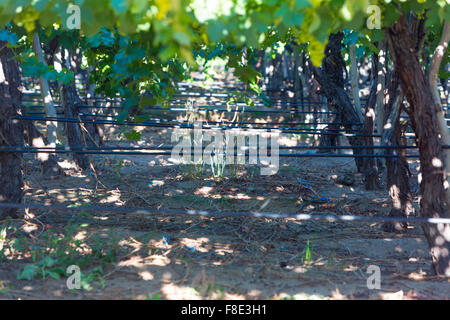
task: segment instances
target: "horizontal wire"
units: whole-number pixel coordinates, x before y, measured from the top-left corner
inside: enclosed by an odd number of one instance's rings
[[[22,146],[0,146],[0,150],[4,151],[4,152],[10,149],[15,150],[21,149],[26,150],[30,149],[31,150],[78,150],[171,150],[176,146],[172,145],[146,146],[98,146],[70,146],[58,145],[55,147],[44,147]],[[303,149],[307,150],[324,149],[339,149],[343,150],[358,149],[417,149],[417,146],[407,145],[398,146],[386,145],[376,145],[334,146],[328,145],[330,146],[279,146],[278,149]],[[443,145],[442,148],[445,149],[450,149],[450,145]],[[244,147],[245,151],[246,150],[253,147]]]
[[[152,156],[161,155],[172,155],[172,152],[161,151],[157,150],[152,152],[134,151],[104,151],[88,150],[66,149],[41,149],[37,148],[33,149],[14,148],[8,147],[10,149],[4,149],[0,145],[0,152],[29,153],[56,153],[54,154],[63,153],[90,154],[109,155],[154,155]],[[319,153],[315,154],[307,153],[278,153],[277,156],[282,157],[306,157],[313,158],[317,157],[322,158],[384,158],[398,158],[398,155],[388,154],[323,154]],[[405,155],[406,158],[419,158],[421,155],[415,154],[413,155]],[[190,155],[203,155],[203,153],[199,153],[191,150]],[[183,154],[190,153],[183,150]],[[268,152],[267,156],[271,156],[271,152]],[[270,151],[271,149],[266,150]]]
[[[232,110],[211,106],[211,108],[198,108],[196,107],[193,109],[178,107],[156,107],[149,106],[144,110],[146,111],[161,110],[165,111],[178,112],[190,111],[188,112],[203,112],[207,111],[211,112],[240,113],[278,113],[301,114],[338,114],[337,112],[319,111],[311,111],[289,110],[258,110],[254,109],[240,110]],[[123,107],[119,106],[98,106],[80,105],[76,105],[75,108],[82,109],[119,109],[123,110]],[[23,106],[30,108],[45,108],[41,105],[34,105],[32,106]],[[248,108],[253,108],[255,107],[249,106],[245,106]],[[61,107],[60,105],[55,107]]]
[[[351,125],[364,125],[360,122],[315,122],[317,123],[311,122],[272,122],[268,123],[252,122],[243,121],[243,122],[220,121],[216,121],[204,120],[200,121],[196,120],[198,124],[199,123],[212,124],[220,124],[243,125],[283,125],[287,126],[292,125],[334,125],[338,126]],[[149,117],[148,121],[158,121],[167,124],[171,122],[184,123],[192,123],[192,121],[184,120],[172,119],[150,118]],[[101,114],[87,114],[79,113],[80,117],[98,117],[102,118],[115,117],[111,115]],[[24,117],[35,117],[39,115],[45,116],[45,112],[28,112],[22,115]],[[64,112],[56,112],[59,114],[64,115]],[[94,118],[90,120],[95,120]]]
[[[127,121],[121,122],[110,120],[102,120],[69,118],[65,117],[64,118],[58,117],[34,117],[16,116],[11,119],[42,121],[51,121],[71,123],[82,123],[105,124],[118,125],[139,126],[186,129],[195,129],[194,125],[176,124],[166,124],[154,122],[143,122]],[[215,129],[219,130],[236,129],[240,129],[244,131],[255,130],[268,130],[270,129],[280,133],[301,134],[335,135],[353,137],[382,137],[378,135],[343,133],[339,131],[349,131],[358,132],[361,130],[355,129],[297,129],[281,128],[259,127],[218,127],[207,125],[203,125],[203,127],[197,129],[206,130],[211,130]]]
[[[136,208],[113,206],[115,207],[97,206],[69,207],[64,205],[46,205],[31,203],[24,204],[22,203],[0,203],[0,208],[30,209],[49,210],[78,211],[102,212],[113,212],[117,213],[161,215],[163,216],[170,215],[193,216],[228,217],[251,217],[258,218],[281,219],[292,218],[298,220],[326,220],[330,222],[340,221],[345,222],[401,222],[416,223],[439,224],[450,224],[450,218],[430,218],[412,217],[408,218],[404,217],[374,217],[350,215],[342,215],[342,216],[327,214],[312,214],[290,213],[254,212],[244,212],[240,211],[236,212],[224,211],[183,210],[177,209],[159,209],[134,207]]]

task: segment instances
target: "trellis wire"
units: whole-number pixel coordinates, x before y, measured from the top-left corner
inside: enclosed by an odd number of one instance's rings
[[[170,128],[191,129],[195,129],[194,125],[176,124],[169,124],[145,122],[128,121],[120,122],[112,120],[102,120],[69,118],[65,117],[63,118],[59,117],[34,117],[17,116],[12,119],[24,120],[47,121],[51,121],[73,123],[82,123],[105,124],[116,125],[139,126]],[[381,137],[381,135],[369,134],[361,134],[343,133],[338,131],[347,131],[360,132],[356,129],[303,129],[273,128],[276,132],[294,134],[306,134],[329,135],[334,135],[352,137]],[[267,130],[272,128],[264,127],[231,127],[233,129],[240,129],[244,131],[253,130]],[[230,127],[220,127],[207,125],[203,125],[202,130],[213,130],[211,129],[226,130],[230,128]]]
[[[312,111],[290,110],[279,110],[275,109],[263,110],[259,110],[255,108],[250,106],[245,106],[251,109],[241,110],[231,110],[236,107],[228,109],[211,106],[211,108],[200,108],[196,107],[193,109],[178,107],[157,107],[149,106],[144,111],[160,110],[174,112],[183,112],[187,111],[204,112],[208,111],[210,112],[239,113],[277,113],[300,114],[338,114],[337,112],[319,111]],[[82,109],[118,109],[123,110],[123,107],[119,106],[98,106],[80,105],[76,105],[75,108]],[[34,105],[32,106],[23,106],[30,108],[43,108],[43,105]],[[242,108],[242,106],[239,107]]]
[[[0,152],[34,153],[66,153],[87,154],[110,155],[142,155],[165,156],[172,156],[171,152],[162,151],[156,150],[151,152],[137,151],[113,151],[81,150],[65,148],[66,149],[51,149],[29,148],[22,148],[6,147],[0,146]],[[326,154],[318,153],[314,154],[308,153],[278,153],[277,156],[282,157],[290,157],[299,158],[303,157],[312,158],[397,158],[400,156],[393,154]],[[419,158],[421,155],[415,154],[413,155],[405,155],[406,158]],[[191,155],[203,155],[203,153],[198,153],[192,150],[190,151]],[[267,149],[269,157],[271,154],[271,149]]]
[[[209,124],[215,124],[246,125],[282,125],[286,126],[295,125],[334,125],[338,126],[349,125],[364,125],[360,122],[298,122],[277,122],[267,123],[253,122],[241,121],[237,122],[225,121],[217,121],[203,120],[204,123]],[[158,121],[164,123],[174,122],[185,123],[191,123],[187,120],[169,119],[153,118],[149,118],[148,121]],[[102,114],[98,114],[80,113],[79,116],[82,117],[98,117],[102,118],[113,117],[113,115]],[[45,116],[45,112],[28,112],[22,115],[26,117],[30,116],[32,117],[41,116]],[[64,112],[57,112],[57,114],[64,115]]]
[[[43,147],[21,146],[0,146],[0,150],[7,151],[10,149],[13,150],[23,148],[23,149],[56,150],[60,149],[65,150],[170,150],[174,148],[174,145],[145,146],[132,147],[116,146],[67,146],[59,145],[55,147]],[[386,149],[417,149],[417,146],[407,145],[400,146],[384,145],[358,145],[352,146],[347,146],[279,146],[278,149],[304,149],[308,150],[321,149]],[[441,147],[444,149],[450,149],[450,146],[444,145]]]
[[[354,125],[363,125],[363,123],[357,122],[291,122],[278,122],[266,123],[241,121],[237,122],[225,121],[214,121],[206,120],[198,121],[197,119],[197,123],[201,122],[207,125],[219,125],[219,124],[236,126],[234,125],[281,125],[285,126],[304,125],[333,125],[337,126]],[[192,123],[192,121],[187,120],[169,119],[153,118],[149,118],[149,119],[139,123],[144,123],[150,121],[154,121],[158,123],[165,124],[171,124],[171,122],[182,123]],[[82,114],[82,113],[78,115],[82,118],[85,117],[91,117],[90,121],[91,120],[96,121],[95,117],[103,118],[112,117],[112,115],[98,114]],[[21,117],[35,117],[31,120],[37,120],[37,118],[43,118],[37,116],[45,116],[45,112],[28,112]],[[58,119],[77,119],[73,118],[61,117]],[[64,112],[56,112],[59,114],[64,115]],[[279,129],[274,127],[272,129]],[[104,119],[98,119],[102,121]],[[107,121],[113,121],[112,119]],[[270,129],[272,128],[264,128],[266,129]]]

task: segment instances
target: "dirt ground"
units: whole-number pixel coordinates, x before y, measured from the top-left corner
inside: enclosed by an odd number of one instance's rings
[[[48,228],[60,229],[69,222],[84,224],[77,236],[82,240],[98,238],[114,242],[117,251],[115,260],[104,267],[101,284],[93,283],[90,290],[68,290],[64,279],[17,280],[17,273],[30,261],[30,257],[3,261],[0,266],[0,298],[7,299],[450,299],[450,281],[432,276],[427,243],[419,226],[410,226],[406,234],[383,233],[380,224],[234,217],[164,216],[99,212],[88,215],[28,210],[32,224],[22,224],[22,229],[30,228],[30,236],[36,237]],[[280,158],[280,171],[274,176],[262,176],[250,167],[243,166],[235,172],[227,172],[222,179],[213,179],[207,166],[201,173],[192,168],[172,164],[167,156],[90,156],[96,170],[97,177],[76,171],[69,160],[60,159],[67,175],[55,180],[42,179],[34,158],[26,156],[26,202],[80,205],[84,204],[110,206],[145,207],[164,209],[198,209],[214,211],[251,211],[378,216],[387,214],[390,207],[387,191],[368,192],[363,190],[362,177],[357,174],[352,158]],[[168,140],[170,133],[141,128],[144,134],[140,145],[154,145]],[[371,275],[366,271],[371,264],[381,269],[381,289],[368,289],[367,278]],[[280,144],[295,142],[293,137]],[[415,172],[416,163],[411,162],[411,170]]]

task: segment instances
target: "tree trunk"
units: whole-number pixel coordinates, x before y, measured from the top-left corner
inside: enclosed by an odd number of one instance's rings
[[[321,134],[319,142],[319,146],[338,146],[339,144],[339,140],[337,135],[329,134]],[[336,133],[339,128],[339,125],[334,123],[341,123],[340,117],[336,116],[331,123],[332,124],[327,125],[323,130],[324,133]],[[336,149],[320,149],[319,148],[318,153],[323,153],[336,152]]]
[[[284,82],[288,80],[288,63],[286,53],[286,51],[283,51],[281,58],[282,69],[283,75],[283,80]]]
[[[48,117],[56,118],[57,116],[48,82],[44,77],[40,77],[40,87],[46,115]],[[47,121],[47,139],[51,147],[55,148],[57,140],[57,121]],[[38,34],[36,32],[33,37],[33,46],[34,52],[36,56],[41,63],[46,64]]]
[[[375,119],[375,111],[374,111],[376,102],[377,82],[377,77],[376,73],[375,73],[365,111],[364,123],[362,129],[362,133],[368,136],[364,137],[363,136],[364,144],[365,145],[369,146],[369,148],[363,150],[364,154],[370,155],[374,155],[374,149],[370,147],[374,146],[374,140],[372,136],[373,132],[373,126]],[[380,188],[380,185],[378,177],[378,170],[375,158],[365,158],[363,161],[363,171],[365,175],[364,181],[366,190],[375,190]],[[374,55],[374,61],[376,58]]]
[[[345,63],[341,54],[341,44],[344,35],[342,32],[330,35],[328,43],[325,49],[325,56],[322,62],[322,70],[313,67],[315,77],[321,86],[320,93],[326,97],[330,107],[333,107],[339,113],[339,118],[342,122],[353,123],[359,123],[360,119],[353,105],[349,96],[344,88],[344,80],[343,75],[345,67]],[[355,137],[349,136],[348,139],[352,146],[361,145],[365,142],[362,137]],[[364,168],[363,159],[354,157],[358,172],[364,172]],[[354,129],[360,129],[360,126],[352,125],[345,125],[344,128],[349,130]],[[353,149],[353,154],[361,154],[361,149]],[[347,133],[355,133],[351,131]]]
[[[406,157],[406,149],[386,149],[382,151],[389,155],[398,155],[398,158],[386,158],[387,176],[387,186],[393,207],[388,215],[391,217],[408,217],[414,210],[412,204],[412,196],[409,181],[411,175]],[[399,123],[403,96],[399,87],[399,78],[394,70],[388,88],[389,99],[386,109],[386,118],[383,133],[382,144],[396,147],[402,145],[402,130]],[[383,230],[390,232],[407,232],[407,222],[396,222],[394,223],[384,223]]]
[[[6,47],[7,42],[0,40],[0,146],[16,146],[21,147],[24,145],[23,128],[21,121],[11,119],[19,115],[22,100],[20,71],[17,63],[13,58],[12,50]],[[23,161],[21,153],[9,152],[0,152],[0,202],[22,203],[23,194],[22,187],[23,187],[22,166]],[[0,210],[0,220],[8,217],[17,218],[17,209],[5,208]]]
[[[89,83],[90,73],[94,70],[94,66],[90,66],[87,71],[87,96],[86,94],[87,100],[87,105],[91,106],[95,106],[96,102],[95,85],[95,83]],[[94,124],[95,134],[97,135],[98,139],[98,145],[102,145],[104,140],[105,140],[105,126],[101,124]],[[92,112],[95,110],[97,114],[104,115],[104,108],[99,108],[97,111],[96,109],[92,108]]]
[[[270,91],[270,94],[276,98],[280,98],[283,94],[280,90],[284,87],[283,74],[283,69],[282,64],[283,64],[282,60],[282,55],[276,54],[275,59],[271,59],[271,65],[269,75],[268,91]]]
[[[379,52],[377,62],[377,77],[378,81],[375,111],[376,121],[376,132],[379,136],[383,134],[384,124],[385,115],[384,114],[386,81],[386,61],[387,57],[386,50],[386,44],[385,39],[379,43]],[[378,166],[382,171],[385,167],[385,159],[381,158],[377,159]],[[378,149],[375,153],[380,154],[384,151],[382,149]]]
[[[386,50],[384,40],[379,45],[379,52],[377,62],[378,63],[377,68],[377,75],[378,83],[377,88],[376,109],[375,107],[377,133],[381,135],[383,130],[384,116],[384,102],[386,82],[385,75]]]
[[[422,45],[424,36],[424,24],[422,20],[415,26],[409,26],[407,21],[406,14],[403,14],[394,25],[387,30],[390,51],[394,62],[395,69],[401,79],[402,89],[409,103],[408,111],[415,133],[420,155],[421,174],[420,187],[422,197],[420,203],[420,216],[426,218],[449,218],[449,212],[446,201],[444,182],[447,178],[444,168],[443,155],[438,124],[439,119],[437,114],[439,107],[434,101],[432,92],[419,60],[420,49]],[[422,227],[429,244],[433,267],[436,274],[450,277],[450,226],[446,224],[423,224]]]
[[[293,46],[294,62],[294,90],[296,99],[295,100],[295,104],[291,110],[297,111],[299,105],[303,105],[304,101],[303,91],[303,87],[301,81],[300,73],[301,65],[301,60],[299,52],[299,47],[296,45]],[[293,118],[297,116],[298,115],[291,114],[291,118]]]
[[[360,99],[359,94],[359,89],[358,68],[358,64],[356,58],[356,44],[352,43],[350,46],[351,72],[351,79],[352,93],[355,105],[356,110],[360,119],[360,121],[363,121],[362,111]]]
[[[48,179],[54,179],[58,177],[63,173],[63,169],[58,165],[56,155],[51,153],[36,153],[36,159],[41,163],[41,173],[43,178]],[[24,124],[24,137],[28,145],[36,148],[49,147],[48,141],[43,134],[39,131],[31,120],[27,120],[23,122]]]
[[[300,61],[299,59],[300,74],[299,72],[301,86],[302,88],[302,93],[303,99],[308,98],[309,98],[308,95],[310,92],[308,88],[306,77],[307,73],[309,73],[307,69],[308,69],[306,65],[306,57],[305,50],[302,50],[302,52],[299,56]],[[301,102],[304,103],[304,100]]]
[[[264,65],[263,61],[264,59],[265,51],[263,50],[258,50],[257,53],[257,60],[255,65],[255,69],[262,75],[264,74],[264,69],[263,71]]]
[[[438,81],[438,74],[441,63],[445,53],[448,47],[448,43],[450,40],[450,23],[445,21],[441,39],[439,44],[435,50],[432,58],[431,63],[429,74],[429,81],[435,104],[438,106],[437,114],[439,131],[440,131],[442,143],[445,145],[450,145],[450,136],[444,112],[443,113],[442,105],[437,85]],[[447,172],[447,176],[450,170],[450,149],[446,149],[448,150],[444,150],[445,158],[445,168]],[[446,189],[446,195],[447,207],[450,208],[450,186],[448,185]],[[449,182],[447,177],[447,182]]]
[[[60,92],[61,102],[64,112],[65,117],[72,118],[78,118],[77,110],[74,108],[78,98],[75,89],[74,82],[67,84],[60,83],[58,84]],[[85,145],[83,141],[79,123],[70,122],[72,123],[66,122],[66,130],[69,146],[73,147],[77,147]],[[70,70],[69,55],[67,50],[61,47],[55,57],[55,70],[62,70],[62,66],[65,64],[67,70]],[[73,158],[76,164],[81,169],[86,171],[89,167],[89,160],[85,154],[78,153],[74,153]]]

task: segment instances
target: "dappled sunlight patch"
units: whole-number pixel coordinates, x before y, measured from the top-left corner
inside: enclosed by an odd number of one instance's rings
[[[323,260],[320,259],[314,262],[313,263],[312,265],[317,266],[322,266],[327,265],[327,262]]]
[[[68,170],[69,169],[73,169],[73,170],[77,169],[77,167],[75,163],[72,161],[65,160],[61,161],[58,161],[59,166],[64,169]]]
[[[116,189],[117,190],[111,190],[107,192],[111,195],[109,195],[105,198],[100,200],[99,203],[105,204],[106,203],[114,203],[120,205],[124,205],[125,203],[125,202],[121,200],[121,198],[122,194],[120,190]]]
[[[277,294],[272,298],[275,300],[320,300],[324,299],[324,297],[320,295],[314,294],[310,294],[303,292],[296,293],[294,294],[289,294],[284,292],[280,292],[282,293]]]
[[[292,271],[296,273],[302,274],[308,271],[308,269],[306,267],[302,266],[298,266],[294,268],[293,269]]]
[[[154,280],[154,276],[151,272],[147,271],[140,271],[139,273],[138,271],[138,275],[143,279],[141,280],[148,281]]]
[[[425,280],[425,276],[428,274],[422,270],[417,271],[419,272],[413,272],[409,273],[407,277],[412,280],[418,281],[422,281]]]
[[[143,247],[143,244],[137,241],[131,237],[128,239],[124,239],[119,241],[118,244],[119,246],[126,247],[130,247],[137,251]]]
[[[220,244],[220,248],[218,244],[215,244],[215,248],[214,250],[216,254],[220,256],[224,256],[228,254],[232,254],[233,253],[233,249],[232,249],[230,244]],[[223,264],[220,262],[215,262],[214,264],[218,265]]]
[[[396,246],[394,249],[395,252],[399,253],[403,253],[404,251],[404,249],[400,246]]]
[[[185,286],[179,286],[175,284],[171,283],[167,283],[169,284],[163,284],[161,290],[167,300],[199,300],[203,297],[194,288]]]
[[[207,249],[202,247],[203,246],[208,243],[209,243],[210,240],[207,238],[189,239],[191,238],[181,238],[180,241],[181,245],[189,248],[193,248],[197,251],[202,252],[208,252],[208,250]]]
[[[247,297],[253,299],[259,299],[262,294],[261,290],[253,289],[251,290],[247,293]]]
[[[162,250],[163,249],[169,249],[173,248],[173,243],[170,242],[170,240],[166,239],[164,235],[163,237],[162,237],[158,239],[153,239],[149,240],[148,245],[149,248],[152,249]]]
[[[380,292],[379,295],[382,300],[401,300],[404,298],[404,294],[403,290],[399,290],[401,291],[393,292]]]
[[[33,286],[28,285],[24,285],[26,286],[22,287],[22,290],[26,291],[30,291],[34,290]]]
[[[204,186],[198,189],[193,193],[196,195],[208,195],[214,188],[212,187]]]
[[[158,255],[154,254],[149,256],[144,259],[145,261],[145,265],[152,265],[157,266],[164,267],[170,264],[170,258],[169,258],[166,256],[162,255]]]
[[[436,158],[436,157],[432,159],[432,165],[437,168],[441,168],[443,165],[442,161],[438,158]]]
[[[170,156],[166,156],[158,155],[160,156],[156,156],[158,163],[163,166],[173,166],[174,164],[174,163],[172,158],[167,158],[167,160],[163,157],[168,157]]]
[[[165,181],[163,180],[158,180],[154,179],[153,181],[152,179],[148,185],[148,187],[153,188],[163,186],[165,185]]]
[[[280,136],[278,139],[279,145],[282,146],[287,146],[291,147],[292,146],[296,146],[298,143],[297,139],[294,139],[287,136]]]
[[[77,240],[81,241],[86,240],[87,236],[87,231],[85,230],[81,231],[80,231],[74,235],[74,239]]]
[[[109,217],[105,216],[94,216],[93,219],[96,220],[104,221],[109,220]]]
[[[340,292],[339,288],[336,288],[336,289],[332,291],[331,295],[331,299],[340,300],[346,300],[348,299],[345,295]]]
[[[233,197],[234,196],[230,196],[230,198],[237,199],[244,199],[249,200],[253,198],[243,193],[237,193],[239,194],[235,194],[237,195]]]
[[[348,272],[353,272],[359,269],[358,267],[351,264],[349,265],[343,269],[343,271]]]
[[[60,194],[56,195],[57,200],[61,201],[59,202],[64,202],[68,200],[64,195],[63,195]]]
[[[31,224],[25,224],[22,228],[25,232],[30,233],[37,231],[39,229],[37,225]],[[2,243],[0,240],[0,251],[2,248]]]
[[[225,292],[222,298],[220,299],[227,300],[245,300],[246,298],[246,296],[242,294],[234,293]]]

